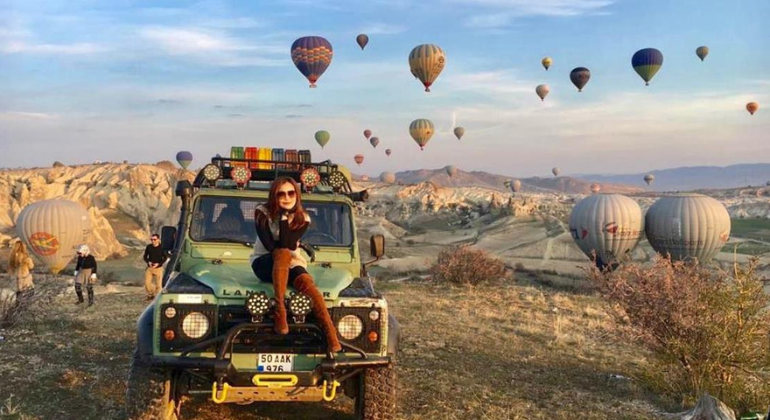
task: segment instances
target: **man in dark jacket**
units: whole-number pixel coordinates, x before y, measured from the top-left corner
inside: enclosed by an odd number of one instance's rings
[[[79,305],[84,302],[82,290],[82,286],[85,282],[88,296],[88,306],[94,305],[94,294],[93,285],[97,280],[97,265],[94,256],[90,254],[90,249],[87,245],[83,244],[78,247],[77,254],[78,257],[74,274],[75,276],[75,288],[78,299],[75,303]]]
[[[153,300],[157,294],[161,291],[162,287],[163,265],[168,257],[161,247],[159,235],[153,234],[151,237],[151,244],[147,246],[143,258],[147,265],[145,272],[145,287],[147,300]]]

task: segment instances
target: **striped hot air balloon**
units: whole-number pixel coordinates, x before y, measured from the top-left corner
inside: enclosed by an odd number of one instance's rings
[[[695,259],[700,262],[705,262],[711,259],[725,245],[729,238],[731,227],[731,222],[729,214],[723,204],[713,198],[699,194],[688,193],[660,198],[647,210],[645,228],[648,241],[655,251],[665,256],[670,256],[674,260],[686,261]]]
[[[545,97],[549,94],[550,90],[550,88],[545,84],[541,84],[536,87],[536,93],[541,99],[541,101],[544,101]]]
[[[706,46],[699,46],[696,50],[696,55],[702,60],[700,61],[704,61],[706,57],[709,53],[709,48]]]
[[[430,44],[421,44],[412,49],[409,56],[409,64],[412,74],[422,82],[425,87],[425,92],[430,92],[430,87],[442,71],[445,65],[445,55],[441,48],[436,45]]]
[[[510,189],[515,193],[519,192],[521,188],[521,181],[517,179],[510,182]]]
[[[649,82],[661,68],[663,63],[663,56],[661,52],[654,48],[644,48],[635,53],[632,58],[632,65],[634,69],[645,82],[646,85],[649,85]]]
[[[633,199],[617,194],[601,194],[587,197],[576,204],[572,211],[569,221],[569,228],[573,238],[582,251],[590,258],[596,258],[595,262],[598,267],[602,269],[609,266],[614,268],[622,258],[631,252],[642,237],[644,230],[644,218],[640,207]]]
[[[426,119],[416,119],[411,123],[409,128],[410,134],[415,141],[420,147],[422,151],[434,133],[434,125],[430,120]]]
[[[369,141],[372,146],[372,147],[376,148],[380,141],[378,137],[371,137],[369,140]]]
[[[643,178],[647,185],[649,186],[655,180],[655,176],[652,174],[646,174]]]
[[[308,80],[311,88],[315,88],[317,81],[330,65],[333,55],[333,50],[332,46],[325,38],[318,36],[307,36],[296,39],[291,47],[291,54],[292,60],[297,68]]]
[[[360,154],[356,154],[354,157],[354,161],[360,166],[363,162],[364,160],[364,156]]]
[[[545,69],[547,71],[550,67],[551,66],[553,61],[551,57],[544,57],[541,61],[541,63]]]
[[[86,242],[92,231],[90,216],[87,210],[79,204],[71,201],[52,199],[37,202],[27,205],[18,216],[16,223],[17,234],[25,244],[32,254],[47,266],[52,274],[56,274],[66,267],[76,254],[77,247]]]
[[[366,139],[368,140],[372,134],[371,130],[367,129],[365,129],[363,133]]]
[[[394,183],[396,179],[396,175],[390,172],[382,172],[380,176],[380,181],[386,183]]]
[[[183,169],[187,169],[193,160],[193,156],[191,152],[187,151],[181,151],[176,154],[176,159],[178,163]]]

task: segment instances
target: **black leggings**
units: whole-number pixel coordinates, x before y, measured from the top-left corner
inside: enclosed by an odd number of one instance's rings
[[[258,278],[263,282],[272,283],[273,258],[272,254],[268,253],[261,256],[254,260],[252,264],[252,269]],[[289,270],[289,284],[293,284],[294,280],[299,276],[303,274],[308,274],[307,270],[301,266],[295,266]]]

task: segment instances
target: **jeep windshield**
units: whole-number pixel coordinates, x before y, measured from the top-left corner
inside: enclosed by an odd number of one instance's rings
[[[258,240],[254,220],[254,214],[256,207],[264,203],[265,199],[258,199],[242,197],[201,196],[195,202],[190,229],[190,236],[194,241],[211,242],[226,242],[252,244]],[[303,206],[310,216],[311,223],[307,231],[302,238],[302,242],[310,245],[350,247],[353,241],[351,209],[346,203],[322,203],[303,200]]]

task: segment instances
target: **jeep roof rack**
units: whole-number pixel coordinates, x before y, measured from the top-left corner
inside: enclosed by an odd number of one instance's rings
[[[250,181],[265,182],[271,182],[281,176],[287,176],[302,184],[300,175],[306,168],[315,168],[320,176],[319,186],[330,187],[326,190],[333,190],[349,196],[354,194],[348,178],[339,170],[339,166],[328,160],[316,163],[279,160],[249,159],[236,158],[213,157],[210,163],[200,170],[196,176],[193,183],[194,188],[208,187],[217,188],[216,182],[212,182],[204,176],[205,169],[210,166],[216,166],[221,171],[218,180],[225,179],[232,179],[232,170],[237,167],[247,167],[251,173]],[[342,175],[343,182],[336,188],[329,182],[334,173],[337,178]],[[323,188],[317,191],[322,192]]]

